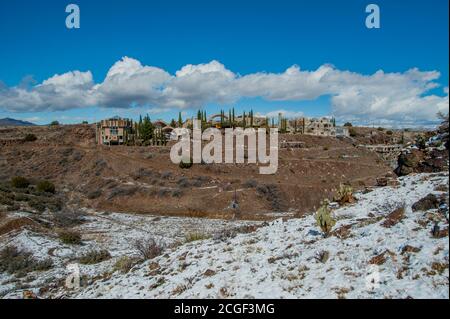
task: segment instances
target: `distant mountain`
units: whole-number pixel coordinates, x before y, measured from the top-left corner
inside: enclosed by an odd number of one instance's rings
[[[18,120],[10,118],[2,118],[4,119],[0,119],[0,126],[35,126],[35,124],[26,121]]]

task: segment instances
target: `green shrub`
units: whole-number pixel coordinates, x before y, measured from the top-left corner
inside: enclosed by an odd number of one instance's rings
[[[23,140],[26,142],[32,142],[37,140],[37,139],[36,135],[29,133],[30,134],[26,134]]]
[[[36,189],[40,192],[50,193],[54,194],[55,192],[55,186],[52,182],[48,181],[44,180],[46,181],[41,181],[37,184]]]
[[[356,137],[357,135],[357,133],[355,129],[351,127],[349,129],[349,135],[352,137]]]
[[[327,237],[336,223],[335,219],[331,216],[331,211],[328,206],[328,201],[324,201],[318,211],[317,211],[315,216],[317,225],[321,230],[325,237]]]
[[[80,245],[82,242],[81,238],[81,234],[79,232],[72,230],[64,230],[60,232],[59,232],[58,236],[62,243],[72,245]]]
[[[20,176],[16,176],[11,179],[11,183],[12,187],[19,188],[27,188],[30,184],[29,180],[25,178]]]
[[[49,269],[53,266],[53,262],[50,258],[43,260],[39,260],[35,259],[31,253],[25,250],[21,250],[14,246],[6,246],[0,253],[0,272],[5,272],[10,274],[14,274],[20,277],[24,276],[28,273],[34,271],[44,271]]]
[[[57,121],[53,121],[48,125],[53,126],[57,126],[61,124]]]
[[[389,135],[393,135],[393,131],[391,130],[389,130],[385,132],[387,133],[385,134]]]
[[[106,250],[91,250],[83,255],[78,259],[79,263],[88,265],[92,264],[96,264],[110,259],[111,257],[110,253]]]

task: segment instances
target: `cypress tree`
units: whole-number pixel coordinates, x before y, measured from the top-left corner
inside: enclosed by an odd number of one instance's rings
[[[178,119],[178,127],[182,127],[183,124],[181,112],[179,112]]]

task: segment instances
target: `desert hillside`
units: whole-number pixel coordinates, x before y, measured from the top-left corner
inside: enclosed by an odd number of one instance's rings
[[[108,147],[95,145],[95,126],[85,125],[68,126],[0,128],[0,180],[7,181],[16,175],[37,181],[44,179],[52,181],[56,186],[56,193],[65,198],[66,203],[102,210],[185,216],[230,218],[234,215],[228,208],[236,193],[240,211],[239,217],[245,219],[263,219],[276,213],[288,215],[300,215],[317,207],[323,198],[332,196],[341,183],[351,184],[355,190],[375,186],[377,178],[392,175],[392,169],[376,153],[357,147],[356,140],[299,135],[280,135],[280,141],[286,140],[303,142],[301,149],[280,149],[278,173],[274,175],[259,175],[257,166],[248,164],[196,165],[189,169],[182,169],[172,163],[169,158],[170,146],[149,146],[145,147],[125,146]],[[33,134],[37,139],[33,141],[23,141],[27,134]]]

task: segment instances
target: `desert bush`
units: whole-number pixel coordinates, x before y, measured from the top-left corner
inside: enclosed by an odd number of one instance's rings
[[[245,181],[243,185],[246,188],[253,188],[257,187],[258,184],[256,180],[252,179],[248,179],[250,180]]]
[[[355,202],[355,198],[353,196],[353,189],[352,187],[348,185],[340,184],[339,190],[337,192],[336,196],[334,197],[334,201],[338,202],[341,206],[342,205],[346,203],[351,203]]]
[[[191,182],[190,182],[192,186],[196,187],[200,187],[204,185],[204,184],[209,182],[210,180],[210,178],[206,176],[196,176],[192,178]]]
[[[43,260],[37,260],[30,252],[23,250],[19,249],[14,246],[6,246],[0,253],[0,272],[5,272],[10,274],[14,274],[20,277],[24,276],[28,273],[34,271],[44,271],[49,269],[53,266],[53,262],[50,258]]]
[[[423,135],[418,135],[415,140],[415,142],[416,146],[420,149],[425,149],[426,147],[426,141],[425,137],[421,136]]]
[[[52,182],[45,180],[44,181],[40,181],[36,186],[37,191],[41,192],[50,193],[54,194],[55,192],[55,186]]]
[[[108,201],[109,200],[115,197],[127,196],[131,196],[135,194],[138,190],[138,187],[132,186],[128,187],[117,187],[113,189],[110,193],[108,197]]]
[[[116,262],[113,267],[114,271],[119,271],[124,274],[129,272],[132,268],[138,262],[136,258],[134,258],[127,256],[122,256],[124,257],[120,257]]]
[[[54,213],[53,214],[52,221],[58,226],[68,228],[76,226],[82,224],[84,221],[84,214],[81,212],[77,210],[69,208],[66,208],[62,210]]]
[[[30,184],[29,180],[21,176],[16,176],[11,179],[11,183],[12,187],[17,188],[27,188]]]
[[[389,135],[393,135],[393,131],[391,130],[389,130],[385,132],[387,133],[385,134]]]
[[[109,251],[102,249],[104,250],[92,250],[88,252],[83,255],[78,259],[79,263],[87,265],[94,264],[96,264],[110,259],[111,257]]]
[[[328,205],[328,201],[324,201],[319,209],[316,213],[315,217],[317,225],[318,225],[325,237],[327,237],[330,233],[333,227],[336,223],[335,219],[332,217],[331,213],[331,209],[329,209]]]
[[[95,190],[88,193],[87,196],[88,199],[95,199],[101,196],[102,194],[102,190],[98,189],[99,190]]]
[[[0,205],[8,205],[6,206],[14,205],[14,195],[12,194],[1,192],[0,195]]]
[[[62,243],[66,244],[75,245],[80,245],[82,242],[81,238],[81,234],[77,231],[71,230],[64,230],[59,232],[58,236]]]
[[[169,195],[171,191],[169,190],[171,189],[166,188],[163,188],[159,189],[157,193],[158,197],[165,197]]]
[[[83,158],[83,154],[81,152],[77,151],[75,151],[72,155],[72,160],[77,162],[81,160]]]
[[[355,129],[351,127],[349,129],[349,135],[352,137],[356,137],[357,135],[357,133]]]
[[[39,212],[43,212],[47,209],[46,200],[41,198],[42,197],[35,197],[30,200],[29,199],[28,205]]]
[[[176,189],[172,191],[172,197],[176,197],[178,198],[182,197],[183,193],[181,189]]]
[[[143,239],[137,240],[134,242],[133,247],[137,250],[140,255],[141,259],[147,260],[152,259],[162,254],[164,247],[163,243],[159,242],[152,238],[147,238],[149,239]]]
[[[33,142],[37,140],[37,139],[36,135],[29,133],[27,134],[26,134],[23,140],[26,142]]]
[[[186,177],[182,177],[178,179],[177,184],[180,188],[185,188],[190,187],[190,185],[189,181]]]
[[[260,185],[256,187],[256,191],[259,196],[263,197],[268,201],[270,202],[272,209],[277,211],[281,211],[284,207],[285,206],[281,197],[281,194],[276,184],[265,184],[264,185]]]
[[[168,179],[172,177],[172,173],[168,171],[163,172],[161,174],[161,178],[164,179]]]
[[[211,238],[212,237],[207,234],[199,232],[193,232],[191,233],[186,234],[185,238],[185,242],[187,243],[196,241],[203,240]]]

